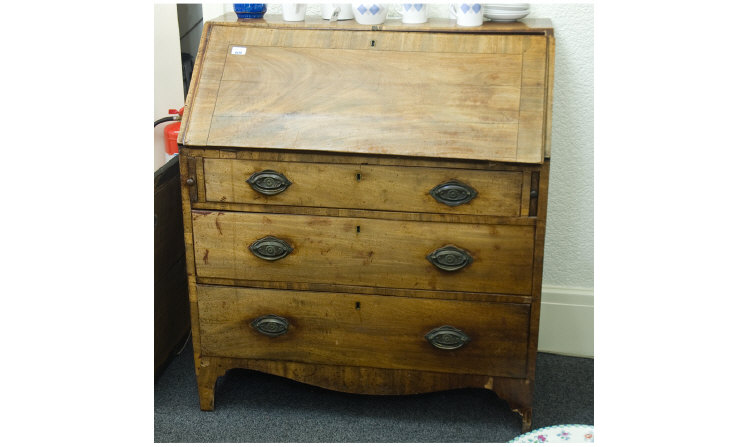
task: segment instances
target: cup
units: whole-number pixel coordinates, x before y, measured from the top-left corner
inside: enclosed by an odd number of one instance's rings
[[[299,21],[304,21],[306,12],[306,4],[290,3],[283,3],[282,6],[282,16],[284,21],[288,21],[292,22]]]
[[[321,15],[323,19],[328,20],[334,21],[341,20],[349,20],[354,18],[354,13],[353,15],[351,4],[323,4],[321,7]]]
[[[423,3],[405,3],[399,8],[399,12],[402,16],[402,22],[406,24],[419,24],[427,22],[427,5]]]
[[[462,26],[481,26],[484,20],[483,7],[481,4],[462,3],[452,3],[449,7],[451,14],[456,16],[457,25]]]
[[[375,25],[384,23],[388,12],[388,5],[383,4],[352,3],[351,5],[354,15],[354,17],[359,24],[371,25]]]

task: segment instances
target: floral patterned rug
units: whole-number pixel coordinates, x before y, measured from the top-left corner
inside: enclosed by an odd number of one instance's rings
[[[558,425],[540,428],[521,435],[508,442],[512,443],[569,443],[594,442],[594,426],[590,425],[585,425],[571,424],[569,425]]]

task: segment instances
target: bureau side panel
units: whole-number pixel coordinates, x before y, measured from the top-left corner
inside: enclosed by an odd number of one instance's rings
[[[207,45],[213,24],[209,22],[204,25],[198,49],[188,92],[185,99],[185,104],[181,127],[178,134],[177,141],[180,144],[184,144],[184,134],[188,124],[192,122],[191,116],[196,97],[199,82],[203,77],[203,67],[206,54]],[[198,112],[199,115],[205,115],[203,110]]]
[[[493,376],[524,377],[526,370],[527,333],[529,305],[469,302],[330,293],[220,287],[198,285],[198,295],[203,355],[242,358],[285,360],[312,363],[463,373]],[[448,325],[463,331],[470,339],[464,346],[450,350],[439,349],[430,344],[425,337],[431,330]],[[281,316],[289,322],[286,333],[273,337],[262,334],[251,325],[254,320],[267,315]]]
[[[194,190],[195,186],[189,186],[188,181],[195,178],[194,166],[197,160],[191,154],[188,148],[181,147],[179,155],[181,201],[183,216],[183,225],[184,231],[183,235],[185,246],[185,260],[187,273],[188,287],[188,295],[190,306],[190,311],[194,362],[197,375],[200,368],[200,339],[198,310],[196,292],[196,276],[194,250],[194,243],[192,223],[192,204],[191,197],[195,197]]]
[[[538,346],[538,338],[541,303],[541,295],[543,274],[544,250],[546,227],[548,196],[550,165],[550,160],[547,158],[539,173],[540,179],[539,178],[537,209],[537,219],[535,232],[533,276],[532,292],[531,315],[529,329],[529,349],[527,370],[528,378],[533,383],[535,372],[536,355]]]

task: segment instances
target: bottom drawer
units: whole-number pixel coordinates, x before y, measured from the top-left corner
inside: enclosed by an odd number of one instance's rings
[[[281,360],[326,364],[403,369],[525,378],[530,309],[528,305],[394,297],[384,296],[197,285],[201,354],[208,356]],[[426,336],[432,332],[433,337],[431,343]]]

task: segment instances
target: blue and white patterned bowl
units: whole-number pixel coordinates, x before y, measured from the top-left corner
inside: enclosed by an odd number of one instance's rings
[[[352,3],[352,11],[353,9],[355,19],[358,23],[368,25],[375,25],[384,23],[388,12],[388,4],[383,4]]]

